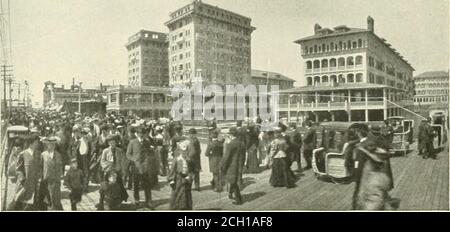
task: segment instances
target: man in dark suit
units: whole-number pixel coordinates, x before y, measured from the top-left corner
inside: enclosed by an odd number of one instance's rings
[[[224,143],[223,139],[219,139],[218,136],[219,136],[219,132],[217,130],[212,132],[211,136],[212,136],[210,141],[209,141],[206,149],[205,154],[209,159],[209,165],[210,171],[213,175],[213,180],[212,178],[211,185],[215,192],[221,192],[222,190],[222,180],[220,170],[220,162],[223,156],[224,146],[223,142]]]
[[[390,197],[388,192],[394,188],[392,174],[390,167],[389,154],[385,149],[381,148],[382,144],[377,142],[373,137],[369,136],[369,131],[367,125],[361,124],[357,125],[356,132],[360,140],[354,151],[355,160],[354,164],[355,168],[354,173],[355,183],[356,181],[355,189],[353,195],[352,208],[355,210],[390,210],[398,208],[399,201]]]
[[[221,161],[221,172],[225,175],[226,179],[229,184],[229,198],[232,199],[234,193],[235,201],[233,204],[237,204],[239,205],[243,203],[242,197],[240,191],[238,184],[240,173],[240,168],[242,165],[243,160],[242,157],[245,156],[245,144],[238,139],[238,131],[236,127],[231,127],[229,132],[230,140],[226,145],[225,149],[225,153]]]
[[[294,162],[294,160],[297,164],[297,168],[296,172],[301,172],[301,154],[302,142],[302,138],[300,133],[297,129],[295,123],[290,125],[291,129],[288,134],[290,145],[289,149],[291,154],[292,154],[292,160],[290,161]]]
[[[305,134],[303,142],[303,152],[304,158],[306,162],[306,166],[305,169],[309,169],[312,168],[312,153],[314,148],[315,150],[316,142],[316,137],[314,128],[312,127],[312,123],[311,121],[307,121],[306,124],[307,131]]]
[[[192,166],[192,170],[194,174],[194,189],[192,190],[199,191],[200,191],[200,176],[199,174],[201,170],[201,161],[200,157],[201,151],[200,143],[197,137],[196,138],[197,132],[195,128],[191,128],[189,131],[189,140],[190,146],[189,144],[188,158]]]
[[[152,155],[151,147],[152,145],[150,141],[145,137],[145,133],[144,128],[138,126],[135,130],[136,139],[135,138],[129,142],[127,150],[126,155],[131,164],[132,173],[133,177],[134,195],[134,200],[137,208],[139,205],[139,191],[141,187],[144,191],[145,195],[145,203],[148,208],[153,209],[152,198],[151,192],[153,181],[151,177],[149,168],[152,166],[151,162],[153,161],[151,157]],[[157,169],[152,171],[158,171]]]

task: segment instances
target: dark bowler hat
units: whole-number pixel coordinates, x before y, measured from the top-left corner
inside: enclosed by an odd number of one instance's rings
[[[197,130],[195,128],[191,128],[190,130],[189,128],[189,134],[197,134]]]

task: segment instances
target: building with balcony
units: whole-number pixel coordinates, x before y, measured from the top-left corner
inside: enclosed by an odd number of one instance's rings
[[[78,102],[80,97],[82,102],[85,101],[92,101],[103,102],[105,93],[107,86],[105,86],[100,83],[100,86],[97,88],[85,88],[81,87],[81,92],[80,90],[80,86],[75,84],[75,79],[69,89],[66,89],[64,85],[60,87],[56,87],[56,84],[54,82],[48,81],[44,83],[43,96],[43,107],[56,106],[62,106],[66,102]]]
[[[126,48],[128,52],[128,85],[133,86],[160,86],[158,87],[168,86],[169,82],[168,57],[168,48],[167,35],[163,33],[143,30],[142,30],[129,38]]]
[[[301,55],[304,61],[306,86],[281,91],[280,102],[280,117],[287,117],[291,119],[292,114],[298,117],[308,118],[318,121],[326,119],[332,121],[379,121],[391,116],[404,115],[403,108],[412,108],[412,103],[414,91],[414,85],[412,77],[414,69],[386,40],[375,34],[374,27],[374,21],[369,15],[366,29],[338,26],[332,29],[324,28],[317,24],[314,27],[314,35],[294,41],[301,46]]]
[[[445,71],[431,71],[420,74],[414,77],[415,90],[414,103],[414,111],[423,115],[427,116],[434,111],[448,111],[449,97],[449,73]]]
[[[250,84],[257,85],[268,85],[269,91],[271,88],[271,86],[278,85],[280,90],[293,88],[296,81],[290,78],[279,73],[267,71],[258,70],[252,69],[251,76]]]
[[[206,84],[210,83],[223,84],[249,83],[251,75],[251,35],[255,28],[251,26],[251,19],[221,8],[204,3],[199,0],[194,0],[193,2],[177,10],[170,14],[170,20],[164,24],[169,28],[168,41],[169,39],[169,79],[170,85],[181,84],[190,84],[200,82]]]
[[[144,86],[139,87],[133,86],[124,86],[120,85],[108,89],[106,93],[107,99],[106,111],[110,112],[113,111],[119,112],[125,115],[136,114],[142,117],[149,117],[153,118],[162,117],[168,117],[172,105],[172,101],[170,96],[170,89],[162,87]]]

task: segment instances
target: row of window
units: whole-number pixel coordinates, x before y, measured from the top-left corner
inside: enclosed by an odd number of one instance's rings
[[[191,10],[192,6],[193,5],[189,5],[185,7],[181,9],[180,9],[177,11],[171,14],[171,17],[172,19],[182,15],[186,13]]]
[[[309,46],[304,46],[303,51],[304,54],[311,54],[328,52],[345,50],[352,49],[362,48],[363,46],[363,41],[362,39],[358,39],[357,41],[348,40],[347,42],[343,41],[336,42],[332,42],[328,44],[323,43],[321,44],[316,44],[312,46],[308,47]]]
[[[408,76],[404,73],[400,72],[396,72],[394,65],[390,64],[385,64],[384,62],[377,60],[374,58],[370,56],[369,55],[368,60],[369,67],[373,67],[380,71],[385,72],[389,75],[395,77],[396,77],[401,80],[405,79]]]
[[[425,102],[434,103],[447,102],[448,100],[448,95],[444,96],[440,96],[430,97],[418,97],[414,98],[414,102],[420,102],[418,103]]]
[[[419,95],[442,95],[446,94],[447,95],[449,94],[449,90],[447,89],[443,90],[422,90],[416,91],[416,94]]]
[[[146,41],[141,44],[145,47],[149,47],[150,49],[150,47],[159,48],[163,48],[165,47],[164,43],[151,41]]]
[[[449,81],[449,77],[445,77],[437,78],[436,77],[430,78],[418,78],[416,77],[415,79],[416,83],[427,82],[447,82]]]
[[[311,77],[307,77],[307,85],[311,86],[320,83],[330,83],[328,82],[335,83],[356,83],[363,82],[363,74],[361,73],[357,73],[356,75],[352,73],[345,75],[342,74],[338,75],[333,75],[329,76],[325,75],[321,77],[319,76]]]
[[[416,88],[440,88],[449,87],[449,83],[448,82],[444,82],[442,83],[435,83],[419,84],[415,84]]]
[[[190,36],[190,30],[186,30],[183,34],[183,32],[181,32],[177,35],[173,35],[172,37],[172,41],[176,41],[179,36],[179,38],[183,37],[183,35],[187,37]]]
[[[187,59],[191,57],[190,52],[189,50],[189,52],[177,54],[172,56],[172,62],[176,62],[178,58],[180,61],[183,60],[185,58]],[[185,57],[184,55],[185,53]]]
[[[198,10],[203,13],[206,13],[211,16],[221,17],[221,18],[232,21],[237,23],[241,23],[241,22],[248,25],[250,24],[250,20],[249,20],[236,16],[233,15],[224,10],[218,10],[207,8],[208,9],[204,12],[203,9],[203,7],[199,7]]]
[[[235,25],[231,23],[222,21],[219,21],[215,19],[212,19],[204,17],[198,16],[198,21],[197,21],[199,24],[206,25],[216,28],[226,30],[230,32],[238,33],[242,35],[249,36],[251,32],[251,30],[247,28],[240,26]]]
[[[191,67],[191,63],[186,63],[185,65],[183,64],[179,64],[178,66],[176,65],[172,66],[172,72],[181,71],[185,69],[183,68],[188,69],[192,68]]]
[[[178,43],[178,45],[173,45],[171,48],[172,52],[174,52],[178,50],[179,49],[183,49],[184,45],[186,49],[187,48],[191,47],[191,45],[190,41],[186,41],[183,43]]]
[[[314,68],[315,69],[321,68],[336,67],[336,66],[341,67],[357,65],[362,65],[363,61],[363,56],[359,56],[353,57],[354,56],[350,56],[346,58],[342,57],[341,57],[337,59],[336,58],[326,59],[319,60],[309,61],[306,62],[306,66],[307,70]]]

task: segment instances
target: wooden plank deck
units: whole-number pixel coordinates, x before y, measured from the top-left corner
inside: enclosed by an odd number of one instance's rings
[[[203,171],[201,175],[202,192],[193,192],[194,210],[257,210],[261,211],[268,210],[310,210],[315,211],[322,210],[343,211],[351,209],[351,199],[355,183],[345,184],[336,184],[319,180],[314,175],[311,170],[305,171],[296,183],[296,187],[290,189],[284,188],[274,188],[269,185],[270,169],[257,174],[244,174],[245,187],[242,192],[245,204],[239,206],[233,205],[226,192],[216,193],[210,190],[209,183],[212,177],[209,173],[208,162],[203,155],[202,163]],[[390,195],[401,200],[400,210],[449,210],[449,157],[448,150],[443,150],[438,155],[438,160],[429,159],[425,160],[418,156],[416,151],[409,153],[407,157],[396,157],[391,160],[395,186]],[[164,177],[160,177],[161,188],[153,193],[153,200],[157,206],[156,210],[169,210],[170,189],[167,185]],[[82,201],[78,206],[78,210],[89,211],[96,210],[95,205],[98,201],[98,186],[91,185],[89,193],[84,195]],[[63,198],[62,202],[65,210],[70,210],[70,204],[67,190],[63,187],[62,192]],[[122,210],[135,210],[130,202],[124,202]],[[8,203],[13,194],[14,185],[9,184]],[[128,191],[131,201],[133,195],[132,191]],[[205,145],[201,144],[204,152]],[[143,208],[137,210],[149,210]],[[144,199],[143,192],[141,198]]]

